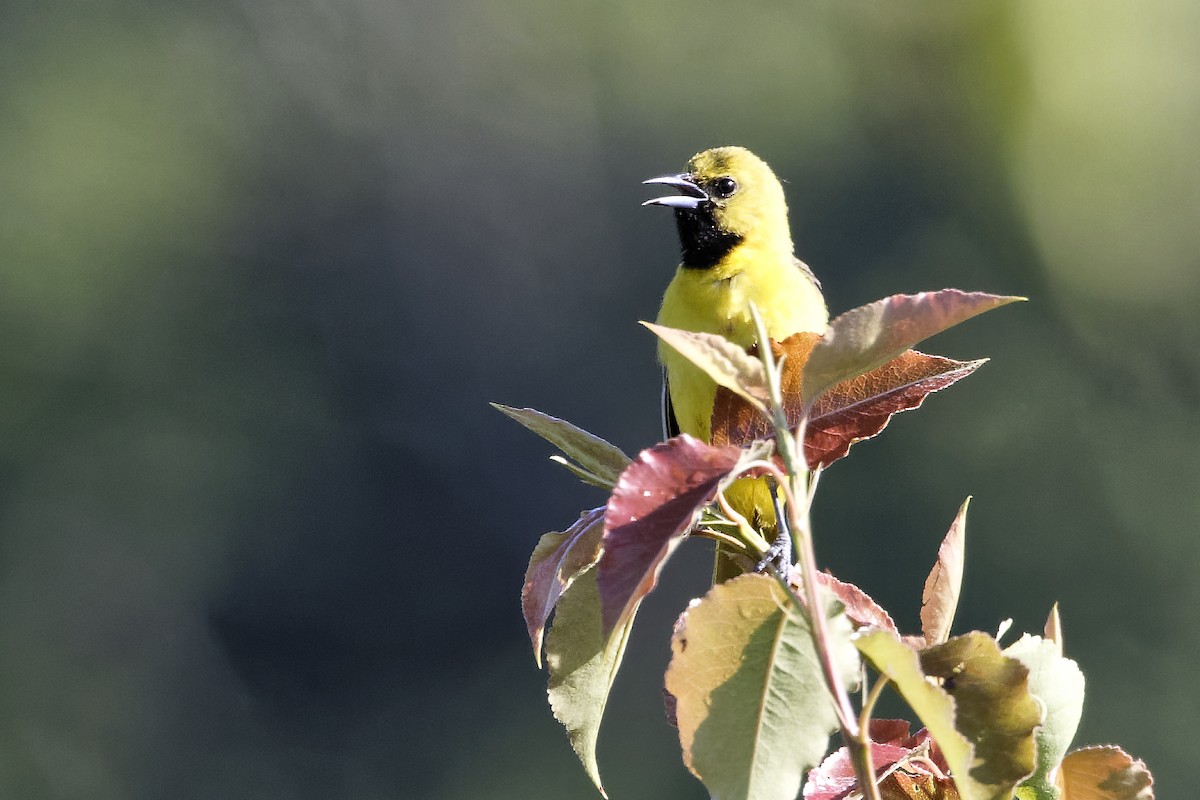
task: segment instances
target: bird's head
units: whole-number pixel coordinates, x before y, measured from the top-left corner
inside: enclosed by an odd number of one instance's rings
[[[651,199],[643,205],[659,205],[675,209],[684,266],[701,269],[713,267],[735,248],[746,242],[778,247],[792,253],[785,198],[779,181],[765,162],[746,149],[738,147],[719,147],[696,154],[688,163],[686,172],[652,179],[644,183],[669,185],[680,194]]]

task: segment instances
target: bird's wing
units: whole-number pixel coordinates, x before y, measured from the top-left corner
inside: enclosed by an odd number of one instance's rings
[[[680,434],[680,430],[671,399],[666,370],[664,366],[662,373],[661,417],[663,437],[664,441]]]
[[[798,258],[793,257],[793,262],[800,270],[804,272],[817,288],[821,289],[821,284],[819,280],[815,275],[809,266]]]

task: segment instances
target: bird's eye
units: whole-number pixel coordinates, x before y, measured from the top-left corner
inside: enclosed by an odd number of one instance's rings
[[[723,199],[731,196],[738,190],[738,184],[733,178],[726,176],[717,179],[713,184],[713,192],[716,197]]]

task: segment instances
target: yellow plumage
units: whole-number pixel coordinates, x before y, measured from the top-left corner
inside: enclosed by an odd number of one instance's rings
[[[646,181],[674,186],[680,194],[646,202],[674,208],[683,258],[664,296],[657,322],[673,328],[719,334],[741,346],[750,346],[757,339],[749,310],[752,301],[763,317],[769,337],[778,341],[800,331],[823,332],[829,317],[816,277],[794,256],[783,189],[777,177],[761,159],[742,147],[722,147],[701,152],[690,160],[684,173]],[[665,369],[664,401],[668,396],[678,430],[709,441],[716,386],[710,378],[668,346],[660,342],[659,355]],[[729,494],[740,512],[773,528],[774,520],[770,497],[762,481],[744,482]]]

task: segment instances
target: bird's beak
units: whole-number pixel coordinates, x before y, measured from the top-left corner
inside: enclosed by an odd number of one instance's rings
[[[656,205],[669,207],[677,209],[693,210],[708,200],[706,193],[698,186],[688,173],[663,176],[643,181],[643,184],[660,184],[670,186],[678,190],[681,194],[661,197],[644,201],[643,206]]]

